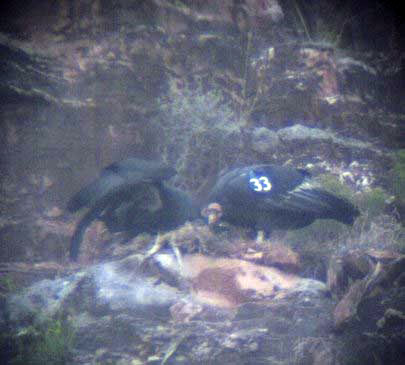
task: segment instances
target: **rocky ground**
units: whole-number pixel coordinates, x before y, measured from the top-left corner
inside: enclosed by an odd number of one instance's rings
[[[2,13],[9,14],[0,25],[1,160],[0,247],[1,328],[1,350],[8,359],[27,364],[26,355],[35,347],[39,356],[32,363],[148,363],[325,364],[402,363],[404,334],[404,232],[405,182],[403,84],[404,78],[403,27],[395,10],[376,2],[359,9],[348,3],[315,4],[301,1],[167,1],[92,1],[28,2],[2,5]],[[282,247],[274,259],[267,247],[258,247],[240,237],[211,238],[212,233],[193,225],[187,233],[205,247],[198,250],[209,257],[222,257],[232,261],[210,263],[211,271],[224,266],[218,278],[218,289],[207,296],[230,300],[231,306],[208,303],[196,278],[161,266],[164,256],[157,256],[145,269],[142,258],[153,237],[139,237],[128,246],[117,246],[101,225],[93,225],[86,239],[81,265],[75,267],[68,262],[68,244],[78,218],[65,212],[66,200],[110,162],[132,156],[161,159],[178,169],[173,183],[199,198],[205,195],[219,171],[227,167],[259,162],[286,164],[307,169],[333,191],[350,198],[363,212],[351,230],[327,223],[274,237]],[[222,283],[240,283],[233,271],[260,272],[267,280],[241,291],[221,291]],[[23,287],[30,287],[16,297],[10,294]],[[248,260],[253,267],[234,260]],[[184,236],[180,243],[195,241]],[[55,353],[64,355],[55,361]]]

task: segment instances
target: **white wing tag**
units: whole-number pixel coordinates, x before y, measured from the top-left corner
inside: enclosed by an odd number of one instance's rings
[[[261,176],[259,177],[251,178],[249,181],[250,186],[254,191],[259,192],[266,192],[271,190],[272,189],[272,185],[267,176]]]

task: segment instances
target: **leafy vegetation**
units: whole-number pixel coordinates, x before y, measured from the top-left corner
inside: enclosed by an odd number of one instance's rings
[[[225,159],[233,157],[224,150],[227,140],[232,138],[237,141],[241,126],[237,122],[237,116],[226,101],[220,89],[206,90],[200,81],[193,89],[188,83],[182,88],[178,88],[173,80],[171,87],[171,91],[168,98],[160,101],[160,112],[154,122],[161,132],[162,138],[159,147],[162,159],[175,166],[179,176],[183,175],[184,189],[196,189],[201,182],[202,178],[209,173],[203,169],[213,170],[212,175],[226,165]],[[220,167],[203,166],[217,163]],[[236,142],[232,146],[236,148]]]
[[[360,194],[357,200],[358,205],[363,213],[363,215],[367,215],[368,219],[370,219],[384,213],[385,210],[390,199],[390,197],[382,188],[378,187],[377,188],[371,189]]]
[[[75,336],[73,328],[66,320],[56,319],[54,320],[50,319],[41,324],[33,325],[25,328],[15,335],[17,354],[11,359],[10,364],[15,365],[38,365],[42,364],[57,365],[62,365],[67,363],[70,358]]]
[[[341,45],[343,33],[353,20],[355,18],[350,16],[350,12],[346,9],[332,3],[327,6],[328,11],[323,11],[322,17],[321,15],[322,6],[317,4],[315,5],[304,2],[293,0],[296,19],[296,27],[304,34],[307,41],[324,43],[336,47],[340,47]]]
[[[317,178],[323,188],[329,192],[346,199],[354,203],[354,192],[346,185],[340,182],[338,178],[334,175],[330,174],[323,174],[317,177]]]
[[[16,292],[18,288],[18,286],[17,284],[11,275],[4,275],[0,277],[0,296],[10,294],[8,293]]]
[[[392,171],[393,191],[396,197],[401,204],[405,204],[405,149],[400,149],[395,155],[395,161],[394,166]]]

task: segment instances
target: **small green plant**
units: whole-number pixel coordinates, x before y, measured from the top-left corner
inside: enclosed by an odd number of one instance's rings
[[[17,349],[18,353],[10,362],[10,364],[17,365],[23,364],[32,365],[48,364],[53,365],[62,365],[68,363],[70,358],[75,336],[72,326],[65,320],[58,319],[52,320],[50,319],[40,324],[27,327],[20,331],[16,336]]]
[[[179,0],[175,0],[173,5],[178,8],[187,8],[187,6],[183,1]]]
[[[325,190],[336,195],[346,199],[352,202],[354,201],[354,192],[346,185],[340,182],[338,178],[334,175],[330,174],[322,174],[317,177],[317,179]]]
[[[384,213],[385,209],[390,198],[388,194],[381,188],[377,187],[378,188],[371,189],[362,193],[358,198],[358,204],[362,212],[367,215],[370,219],[375,217],[383,213]]]
[[[362,17],[365,17],[373,13],[377,14],[382,12],[381,5],[378,5],[366,7],[360,12],[354,10],[349,3],[345,4],[334,2],[311,2],[299,0],[294,0],[293,3],[294,12],[293,17],[296,29],[310,43],[324,44],[334,48],[344,48],[353,47],[355,42],[361,41],[361,39],[352,39],[348,42],[347,38],[353,38],[353,28],[355,29]]]
[[[0,276],[0,291],[1,295],[8,294],[17,291],[18,287],[15,281],[11,275],[6,275],[8,274]]]
[[[392,171],[392,175],[393,191],[396,197],[400,202],[401,204],[405,204],[405,149],[400,149],[395,155],[395,161],[394,166]]]
[[[176,132],[192,130],[199,130],[217,126],[223,128],[233,128],[232,122],[235,120],[235,114],[228,103],[226,103],[223,93],[220,89],[205,90],[201,80],[196,79],[193,89],[189,84],[179,89],[174,79],[170,83],[170,92],[167,98],[159,100],[160,110],[164,119],[162,121],[162,127],[169,128],[176,128]]]
[[[295,14],[297,18],[296,23],[297,27],[305,34],[306,41],[313,42],[324,43],[336,48],[340,46],[343,34],[347,26],[349,26],[355,17],[350,15],[349,11],[343,7],[331,4],[326,7],[322,7],[316,3],[315,7],[304,2],[294,0],[294,6]],[[305,12],[301,11],[305,9],[307,10]],[[312,26],[308,25],[312,22]]]

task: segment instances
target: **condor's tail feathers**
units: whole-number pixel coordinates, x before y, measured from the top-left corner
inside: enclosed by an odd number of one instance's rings
[[[293,198],[287,200],[287,204],[294,208],[293,210],[300,210],[314,214],[317,218],[334,219],[348,225],[352,225],[355,219],[359,216],[360,212],[352,203],[345,199],[334,195],[322,189],[302,189],[293,193]]]
[[[133,194],[133,190],[137,188],[134,184],[122,183],[115,187],[111,188],[96,201],[91,206],[89,210],[82,218],[78,224],[71,240],[70,253],[70,257],[72,260],[76,260],[78,256],[80,245],[87,227],[96,219],[100,217],[106,210],[113,210],[123,202],[130,200]]]

